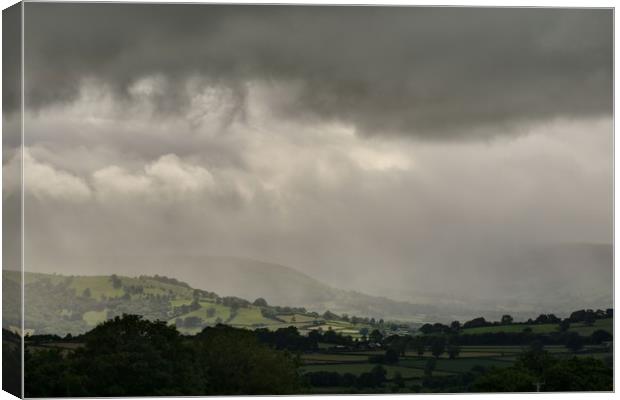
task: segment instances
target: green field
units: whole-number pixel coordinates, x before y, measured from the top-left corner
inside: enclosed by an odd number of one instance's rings
[[[278,314],[277,318],[287,323],[300,324],[311,324],[315,321],[319,321],[321,319],[310,315],[296,314]]]
[[[523,332],[527,328],[531,329],[533,333],[548,333],[560,330],[558,324],[512,324],[510,325],[504,325],[490,326],[471,328],[463,329],[462,332],[464,334],[479,334],[486,333],[509,332],[516,332],[514,333]]]
[[[437,359],[436,370],[451,373],[457,373],[466,372],[475,366],[479,366],[490,367],[494,366],[503,367],[510,366],[511,362],[506,360],[488,357],[469,357],[461,358],[459,357],[453,360],[446,358],[441,358]],[[407,358],[400,360],[399,365],[406,366],[406,367],[423,369],[429,357],[423,358]]]
[[[109,315],[138,314],[152,320],[159,319],[176,325],[182,333],[194,333],[205,327],[221,322],[236,327],[251,329],[262,327],[272,330],[294,326],[304,335],[314,330],[330,331],[357,339],[361,338],[360,330],[380,329],[385,334],[391,334],[385,326],[371,325],[362,323],[354,324],[346,320],[328,319],[304,313],[292,308],[290,312],[283,312],[281,308],[269,307],[263,309],[248,302],[226,299],[205,291],[195,290],[186,284],[169,278],[154,276],[127,277],[119,276],[113,279],[109,276],[66,276],[50,274],[26,273],[25,278],[25,294],[28,305],[25,329],[36,334],[54,333],[64,335],[68,333],[79,334],[104,321]],[[462,330],[461,334],[479,334],[493,332],[521,332],[529,327],[534,334],[558,332],[558,324],[511,324],[466,329]],[[599,328],[611,332],[613,328],[612,318],[595,321],[593,326],[575,323],[568,329],[587,337]],[[488,348],[481,348],[476,355],[474,350],[461,354],[461,358],[468,358],[510,355],[510,350],[505,348],[498,354]],[[5,280],[19,279],[20,275],[7,273]],[[411,351],[407,355],[415,356]],[[228,305],[235,305],[234,310]]]
[[[122,289],[115,289],[108,277],[93,276],[91,277],[80,277],[80,279],[72,279],[69,288],[74,289],[77,295],[81,295],[87,289],[89,289],[91,293],[91,297],[97,299],[101,299],[103,295],[109,298],[122,296],[124,293]]]
[[[320,371],[337,372],[341,374],[348,373],[359,375],[366,372],[368,372],[376,365],[369,363],[352,363],[348,364],[335,364],[313,365],[308,365],[301,368],[302,372],[313,372]],[[424,372],[422,369],[404,367],[402,366],[385,365],[383,366],[387,371],[388,379],[392,379],[397,371],[406,379],[411,378],[418,378],[423,376]]]
[[[608,332],[613,333],[613,318],[609,318],[603,319],[596,320],[592,326],[587,326],[582,323],[571,324],[569,330],[579,333],[580,335],[587,336],[591,335],[594,331],[599,330],[604,330]]]
[[[260,308],[256,307],[249,308],[241,308],[236,311],[235,316],[230,320],[226,322],[233,326],[237,326],[252,327],[258,325],[271,325],[277,322],[276,320],[265,318],[261,313]]]
[[[105,310],[99,311],[89,311],[83,314],[82,318],[89,326],[93,326],[93,327],[100,323],[105,321],[107,316],[107,310],[103,309]]]
[[[305,364],[318,364],[325,363],[323,364],[336,363],[359,362],[365,362],[368,360],[368,356],[366,355],[351,353],[311,353],[302,355],[302,359]]]
[[[214,323],[218,318],[222,321],[226,321],[230,316],[230,308],[219,304],[217,304],[210,302],[200,301],[201,308],[179,316],[177,318],[198,317],[207,322]],[[212,317],[208,317],[207,313],[209,309],[213,309],[215,313]],[[176,319],[169,320],[170,323],[174,323]]]
[[[533,333],[544,333],[559,332],[559,324],[512,324],[508,325],[499,325],[471,328],[463,329],[462,334],[472,334],[495,333],[500,332],[513,333],[523,332],[526,328],[530,328]],[[600,329],[612,333],[613,327],[613,319],[611,318],[596,320],[592,326],[588,326],[582,323],[574,323],[570,325],[569,330],[576,332],[583,336],[589,336],[595,331]]]
[[[504,368],[514,365],[517,358],[528,347],[516,346],[461,346],[461,352],[457,358],[449,359],[445,353],[437,359],[432,375],[436,376],[459,375],[470,371],[475,367],[482,367],[488,369],[493,367]],[[302,356],[302,373],[309,373],[321,371],[334,372],[341,374],[350,373],[358,376],[364,372],[368,372],[377,364],[368,362],[368,357],[384,354],[384,351],[368,351],[332,352],[322,350],[315,353],[306,354]],[[404,379],[420,383],[425,374],[425,368],[428,362],[432,357],[428,353],[421,357],[411,352],[407,352],[405,356],[401,357],[396,364],[382,365],[386,370],[388,379],[393,379],[397,371]],[[603,346],[586,346],[582,352],[578,353],[576,357],[592,357],[603,360],[609,359],[613,354]],[[546,346],[545,349],[557,357],[564,358],[571,358],[576,355],[570,352],[563,346]],[[334,388],[318,387],[315,393],[345,393],[344,388]]]

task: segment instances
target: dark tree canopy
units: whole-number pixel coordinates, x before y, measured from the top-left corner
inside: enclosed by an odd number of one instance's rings
[[[151,322],[134,315],[124,315],[103,323],[84,336],[85,346],[66,355],[58,349],[30,352],[26,354],[26,397],[99,396],[221,395],[226,394],[281,394],[298,393],[300,389],[296,362],[290,355],[260,343],[251,331],[224,327],[208,328],[194,338],[182,337],[175,328],[162,321]]]

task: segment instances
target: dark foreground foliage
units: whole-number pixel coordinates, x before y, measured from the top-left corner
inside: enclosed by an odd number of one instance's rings
[[[221,326],[209,328],[192,338],[181,336],[175,328],[160,321],[152,322],[133,315],[125,315],[105,322],[85,335],[85,347],[68,352],[58,348],[26,352],[26,375],[25,388],[27,397],[96,396],[220,395],[263,394],[282,394],[299,393],[301,389],[296,360],[288,353],[275,350],[258,342],[252,332]]]
[[[2,389],[18,397],[21,397],[21,372],[22,368],[21,361],[21,337],[18,335],[8,330],[2,329],[2,361],[3,365],[2,372]]]
[[[468,371],[447,375],[437,374],[439,357],[446,353],[448,360],[458,358],[462,341],[469,340],[473,335],[440,334],[411,337],[394,335],[385,337],[376,330],[369,334],[370,341],[355,341],[331,331],[301,335],[294,326],[273,331],[262,329],[252,331],[221,325],[206,328],[194,336],[182,336],[175,327],[160,321],[153,322],[134,315],[124,315],[103,323],[88,333],[76,337],[38,336],[26,338],[25,395],[29,397],[97,396],[222,395],[329,393],[334,390],[338,393],[437,392],[444,393],[469,392],[596,391],[612,391],[612,365],[587,356],[589,349],[583,349],[584,344],[605,342],[612,338],[609,333],[596,331],[589,337],[582,337],[573,332],[561,332],[548,334],[518,333],[514,335],[492,334],[478,335],[492,342],[508,340],[529,341],[530,347],[519,356],[512,366],[504,368],[475,366]],[[367,363],[375,366],[360,374],[316,370],[300,376],[300,354],[318,352],[318,343],[329,344],[332,356],[369,350],[369,345],[378,346],[384,354],[370,356]],[[426,360],[423,378],[405,379],[398,372],[388,376],[388,369],[399,365],[399,360],[412,361],[411,350],[422,360]],[[564,344],[571,352],[553,355],[543,349],[548,342]],[[432,353],[430,358],[421,357],[425,351]]]
[[[568,359],[560,359],[541,349],[533,348],[520,356],[516,364],[509,368],[493,368],[474,381],[471,390],[482,392],[500,392],[567,391],[613,391],[613,371],[601,361],[593,358],[581,358],[575,357]]]

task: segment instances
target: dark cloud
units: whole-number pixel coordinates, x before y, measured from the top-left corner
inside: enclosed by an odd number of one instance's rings
[[[241,111],[245,96],[244,83],[257,80],[295,86],[295,100],[273,111],[308,118],[332,119],[354,125],[362,134],[398,133],[427,138],[481,137],[512,130],[527,123],[560,116],[587,116],[612,115],[612,10],[596,9],[499,9],[469,8],[265,6],[82,4],[28,3],[26,7],[26,91],[28,107],[35,109],[76,98],[83,79],[95,79],[115,92],[120,101],[129,99],[131,85],[144,76],[160,74],[169,83],[156,102],[161,112],[183,112],[189,101],[185,83],[190,76],[201,76],[234,89]]]
[[[570,254],[546,265],[528,256],[534,249],[566,243],[612,243],[612,13],[608,10],[243,6],[26,3],[26,93],[24,175],[27,270],[73,274],[158,274],[150,260],[171,257],[227,255],[289,265],[335,286],[415,301],[427,293],[434,303],[449,295],[490,299],[492,305],[535,302],[547,312],[568,307],[567,294],[582,308],[586,297],[604,305],[611,296],[606,275],[592,274],[592,266]],[[5,151],[5,173],[20,171],[21,161],[13,151]],[[19,180],[5,179],[5,200],[19,191]],[[17,129],[22,119],[5,114],[6,127]]]
[[[3,25],[2,54],[2,82],[3,88],[2,93],[3,113],[14,110],[19,108],[21,100],[20,96],[21,86],[21,70],[22,66],[21,59],[21,35],[22,31],[21,18],[21,2],[4,10],[2,14]]]

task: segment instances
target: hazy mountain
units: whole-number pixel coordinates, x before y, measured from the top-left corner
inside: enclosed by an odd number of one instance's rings
[[[501,284],[488,285],[475,292],[461,292],[439,293],[430,288],[426,293],[415,290],[406,291],[397,287],[383,291],[384,296],[373,296],[354,291],[341,290],[312,278],[292,268],[280,265],[246,259],[227,257],[206,257],[178,264],[172,274],[180,279],[191,282],[194,286],[220,293],[250,298],[263,297],[273,304],[302,306],[319,311],[329,309],[335,312],[381,317],[402,318],[412,320],[426,320],[430,318],[445,320],[455,317],[465,317],[480,314],[490,317],[505,312],[526,316],[539,312],[566,313],[578,308],[603,308],[612,306],[613,286],[613,247],[609,244],[596,244],[579,243],[547,246],[503,252],[501,256],[480,257],[481,270],[492,271],[496,279],[490,279]],[[468,278],[483,282],[489,278],[489,273],[479,276],[474,275]]]
[[[182,260],[176,260],[173,269],[166,273],[170,276],[189,282],[193,287],[216,292],[222,295],[234,295],[252,300],[259,297],[265,298],[270,304],[285,306],[296,306],[319,312],[329,310],[335,313],[407,321],[428,322],[461,320],[481,315],[492,318],[498,318],[504,310],[496,308],[491,304],[470,303],[466,301],[456,302],[447,302],[440,296],[427,297],[420,301],[400,301],[392,299],[390,291],[386,291],[384,296],[369,295],[361,292],[337,288],[310,277],[295,269],[282,265],[235,257],[187,257]],[[515,307],[515,316],[519,316],[519,310]],[[531,313],[522,315],[530,318]]]
[[[372,296],[357,292],[338,289],[310,277],[292,268],[281,265],[247,259],[231,257],[202,257],[198,259],[186,259],[177,263],[168,274],[184,281],[190,282],[193,287],[216,292],[222,295],[235,295],[252,300],[261,297],[266,299],[270,304],[284,306],[301,306],[313,311],[322,312],[328,310],[339,313],[380,318],[394,318],[408,320],[425,320],[427,315],[437,313],[436,307],[429,305],[415,305],[408,302],[395,301],[386,297]]]
[[[513,294],[506,297],[513,301],[549,309],[566,310],[582,307],[588,307],[593,308],[613,305],[613,248],[611,244],[593,244],[579,243],[540,247],[528,252],[518,253],[506,256],[506,270],[513,273],[506,273],[507,279],[504,284],[497,287],[504,293]]]
[[[408,277],[403,277],[402,283],[385,286],[387,282],[377,281],[377,289],[371,294],[338,288],[336,283],[322,282],[288,266],[242,258],[192,255],[150,257],[143,255],[135,259],[136,264],[127,264],[127,259],[108,260],[98,268],[106,273],[130,276],[158,274],[175,278],[188,283],[193,287],[218,293],[223,296],[236,296],[250,300],[262,297],[275,306],[304,307],[310,311],[323,312],[327,310],[340,314],[408,321],[450,322],[455,319],[464,320],[474,317],[498,318],[504,313],[509,313],[519,320],[534,317],[539,313],[554,313],[562,315],[579,308],[606,308],[612,306],[613,286],[613,250],[610,244],[566,244],[554,246],[540,246],[536,248],[494,252],[490,248],[486,255],[478,257],[480,267],[462,276],[455,273],[434,284],[429,283],[424,291],[416,288]],[[82,275],[79,269],[72,268],[64,272],[61,268],[55,271],[76,275]]]
[[[613,306],[613,248],[611,244],[567,243],[529,248],[516,248],[493,253],[493,249],[482,255],[477,254],[474,261],[466,269],[473,272],[462,275],[455,274],[449,278],[451,290],[443,292],[437,289],[443,286],[430,284],[427,291],[394,291],[394,298],[420,303],[433,302],[437,304],[467,304],[470,308],[505,310],[515,313],[519,311],[528,314],[539,312],[554,312],[560,314],[579,308],[604,308]]]

